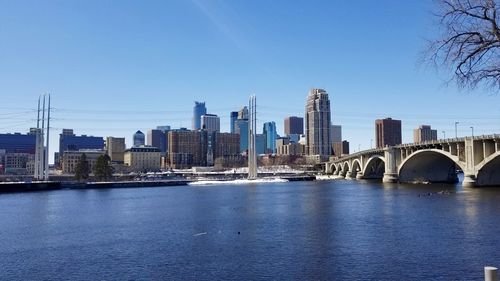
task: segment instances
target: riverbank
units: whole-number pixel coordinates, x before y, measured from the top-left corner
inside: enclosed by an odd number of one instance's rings
[[[0,182],[0,193],[23,192],[44,191],[51,190],[55,190],[62,189],[62,184],[58,181],[45,181],[41,182]]]
[[[0,183],[0,193],[27,192],[42,191],[68,189],[90,189],[113,188],[126,188],[149,187],[172,186],[180,186],[187,185],[191,180],[176,180],[139,181],[127,181],[105,182],[68,182],[54,181],[32,182],[4,182]]]
[[[150,187],[181,186],[187,185],[192,182],[207,181],[205,180],[217,181],[221,182],[235,180],[231,175],[230,177],[220,178],[194,177],[186,179],[181,178],[177,179],[143,180],[139,181],[135,180],[100,182],[87,182],[65,181],[16,182],[0,182],[0,193],[27,192],[42,191],[68,189],[93,189],[116,188],[127,188]],[[275,179],[281,179],[285,181],[312,181],[316,179],[314,176],[306,175],[287,175],[285,176],[276,176]]]

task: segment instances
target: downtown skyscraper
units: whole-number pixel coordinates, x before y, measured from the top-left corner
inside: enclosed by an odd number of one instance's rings
[[[201,129],[201,116],[207,114],[207,110],[206,107],[205,102],[199,102],[195,101],[195,105],[193,108],[193,109],[192,130],[197,130]]]
[[[430,125],[422,125],[418,128],[414,129],[414,143],[418,143],[428,141],[437,140],[437,130],[433,130]]]
[[[402,129],[401,120],[397,120],[390,118],[383,119],[377,119],[375,122],[375,128],[376,148],[382,148],[386,146],[392,146],[397,145],[402,143]]]
[[[303,123],[304,119],[301,117],[293,116],[289,116],[284,119],[284,131],[285,135],[289,135],[296,134],[300,135],[303,134]]]
[[[322,89],[311,89],[307,97],[305,112],[305,134],[306,138],[305,153],[307,155],[315,155],[319,156],[319,160],[322,161],[326,160],[331,154],[331,137],[330,133],[331,127],[331,118],[330,103],[328,95],[326,91]]]
[[[204,129],[208,131],[209,132],[220,132],[220,119],[217,115],[213,114],[205,114],[201,116],[201,129]]]
[[[133,136],[133,146],[144,146],[145,144],[145,137],[144,133],[142,133],[139,129]]]
[[[270,122],[265,122],[263,125],[263,133],[265,137],[266,141],[266,153],[273,154],[277,153],[276,152],[276,142],[277,136],[276,125],[274,121]]]
[[[235,133],[235,123],[238,118],[238,113],[237,111],[234,111],[230,112],[230,133]]]

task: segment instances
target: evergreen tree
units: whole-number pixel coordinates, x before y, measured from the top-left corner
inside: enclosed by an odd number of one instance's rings
[[[111,179],[112,177],[113,172],[113,168],[110,164],[111,158],[107,155],[101,155],[97,160],[95,165],[93,169],[94,176],[99,180],[101,181],[105,181]]]
[[[89,163],[88,161],[85,153],[83,153],[80,157],[75,168],[75,179],[79,181],[81,180],[85,180],[89,178],[90,169],[89,167]]]

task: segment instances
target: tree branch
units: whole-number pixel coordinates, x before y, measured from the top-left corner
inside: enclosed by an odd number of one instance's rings
[[[498,25],[497,11],[498,7],[497,0],[435,0],[441,5],[441,12],[437,14],[440,19],[440,24],[444,28],[444,32],[441,38],[431,42],[429,49],[431,53],[430,59],[436,64],[448,65],[454,69],[454,77],[458,84],[463,87],[468,86],[473,88],[481,84],[488,85],[494,87],[496,91],[500,91],[500,29]]]

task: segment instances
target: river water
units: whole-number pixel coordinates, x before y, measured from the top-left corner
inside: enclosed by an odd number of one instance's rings
[[[465,189],[454,185],[403,185],[372,182],[339,180],[335,181],[276,183],[263,183],[252,185],[223,185],[90,190],[68,190],[0,195],[0,280],[252,280],[256,279],[289,280],[482,280],[484,265],[500,266],[500,188]]]

